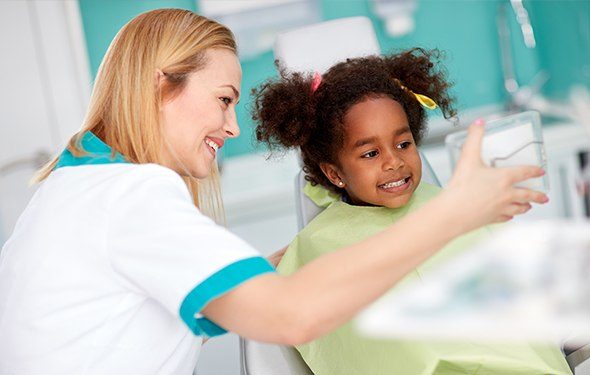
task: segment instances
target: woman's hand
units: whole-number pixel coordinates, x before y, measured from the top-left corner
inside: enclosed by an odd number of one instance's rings
[[[285,246],[285,247],[267,257],[267,259],[275,269],[281,260],[288,247],[289,246]]]
[[[487,224],[506,221],[526,212],[531,208],[531,202],[542,204],[548,202],[548,198],[544,193],[513,186],[519,182],[544,175],[545,171],[537,166],[528,166],[504,168],[494,168],[486,166],[483,162],[481,156],[482,141],[484,133],[483,121],[479,120],[470,126],[468,136],[464,146],[454,174],[444,194],[450,199],[456,201],[455,206],[461,216],[461,220],[465,225],[466,230],[474,229]]]

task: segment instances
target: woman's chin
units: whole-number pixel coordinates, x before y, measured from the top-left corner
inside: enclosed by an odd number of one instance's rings
[[[191,173],[191,177],[198,179],[204,179],[211,175],[211,168],[207,168],[207,170],[203,170],[203,168],[199,168],[201,169],[194,169],[190,171]]]
[[[208,166],[191,166],[187,165],[173,168],[175,172],[177,172],[180,176],[190,178],[203,179],[209,176],[211,172],[213,165],[211,162]]]

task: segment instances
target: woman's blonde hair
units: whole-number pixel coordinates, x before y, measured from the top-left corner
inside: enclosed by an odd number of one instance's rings
[[[187,81],[189,74],[205,67],[205,51],[211,48],[225,48],[237,53],[235,40],[231,31],[217,22],[183,9],[158,9],[141,14],[130,21],[120,30],[110,45],[98,71],[87,112],[81,130],[70,139],[67,147],[75,157],[86,154],[80,144],[83,135],[89,130],[132,163],[162,163],[161,151],[165,144],[159,119],[160,101],[170,99],[181,92]],[[220,194],[218,169],[214,164],[210,176],[204,179],[196,180],[190,177],[183,177],[193,197],[195,204],[201,211],[219,221],[223,220],[223,208]],[[39,170],[34,179],[35,183],[43,180],[51,173],[58,161],[56,157]],[[156,85],[155,73],[159,68],[167,78],[161,86]]]

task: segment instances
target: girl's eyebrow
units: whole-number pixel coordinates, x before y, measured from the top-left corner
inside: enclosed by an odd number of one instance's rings
[[[399,128],[394,132],[394,136],[398,136],[407,133],[411,133],[409,127],[402,127],[404,128]]]
[[[370,138],[365,138],[358,140],[353,144],[353,148],[355,148],[355,149],[363,146],[374,142],[377,141],[377,137],[368,137]]]
[[[353,145],[354,150],[355,149],[363,146],[369,144],[376,142],[379,138],[375,136],[371,137],[370,137],[357,140]],[[412,133],[411,132],[409,127],[399,128],[394,131],[394,136],[397,136],[408,133]]]

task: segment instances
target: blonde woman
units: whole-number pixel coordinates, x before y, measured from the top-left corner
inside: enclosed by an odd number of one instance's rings
[[[448,189],[419,210],[374,237],[316,260],[289,277],[278,276],[271,265],[254,249],[203,214],[219,207],[215,155],[228,139],[240,135],[234,110],[240,96],[241,71],[232,33],[224,26],[185,10],[164,9],[144,13],[126,24],[114,39],[100,67],[86,119],[63,153],[39,172],[40,185],[2,251],[0,263],[0,373],[190,374],[195,367],[203,338],[230,331],[255,340],[293,345],[307,342],[343,324],[454,237],[488,223],[505,220],[530,209],[530,202],[546,202],[542,193],[512,187],[514,183],[544,173],[538,168],[491,169],[484,167],[479,157],[482,126],[473,125],[462,159]]]

